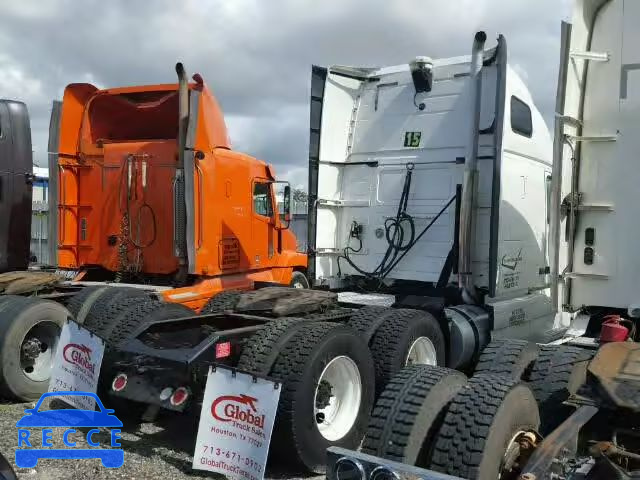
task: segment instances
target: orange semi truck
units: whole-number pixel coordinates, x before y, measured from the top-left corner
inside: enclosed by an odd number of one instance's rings
[[[273,168],[264,162],[232,150],[222,112],[215,98],[198,73],[189,84],[182,64],[177,64],[178,84],[127,87],[101,90],[89,84],[71,84],[65,90],[57,130],[50,134],[58,139],[56,164],[51,172],[58,203],[52,209],[58,217],[51,220],[52,238],[57,238],[57,267],[75,272],[75,280],[117,280],[138,283],[154,283],[181,287],[163,292],[164,299],[199,309],[217,292],[228,289],[249,289],[257,282],[305,286],[306,255],[296,252],[296,239],[288,227],[288,219],[281,220],[276,207],[274,187],[276,180]],[[285,213],[289,211],[289,189],[285,187]]]
[[[306,255],[296,251],[296,238],[289,229],[290,189],[286,182],[276,182],[273,166],[252,157],[232,150],[220,105],[197,73],[189,83],[182,64],[175,65],[179,83],[101,90],[90,84],[71,84],[65,90],[62,102],[54,102],[49,135],[50,203],[50,258],[56,272],[31,271],[0,273],[0,395],[32,401],[48,388],[52,357],[63,322],[70,315],[111,344],[148,319],[159,320],[208,313],[220,308],[225,297],[216,294],[246,290],[268,285],[308,288]],[[276,184],[284,183],[284,204],[280,210],[276,201]],[[28,234],[12,236],[11,241],[28,244]],[[31,152],[29,135],[15,136]]]

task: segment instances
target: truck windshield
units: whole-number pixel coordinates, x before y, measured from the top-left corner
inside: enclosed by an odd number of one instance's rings
[[[104,142],[121,142],[141,140],[164,140],[177,138],[178,132],[178,91],[150,91],[116,94],[99,94],[90,104],[88,117],[89,121],[87,126],[93,143]]]

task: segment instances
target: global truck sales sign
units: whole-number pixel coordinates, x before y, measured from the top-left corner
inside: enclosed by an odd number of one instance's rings
[[[193,468],[220,473],[232,479],[249,480],[259,480],[263,478],[272,431],[280,393],[279,385],[267,380],[255,378],[250,375],[221,368],[209,372],[206,386],[193,461]]]
[[[73,321],[67,321],[63,327],[53,363],[51,378],[48,391],[78,391],[96,393],[100,369],[104,351],[104,341]],[[90,396],[65,396],[64,400],[77,408],[91,410],[95,407],[95,400]]]

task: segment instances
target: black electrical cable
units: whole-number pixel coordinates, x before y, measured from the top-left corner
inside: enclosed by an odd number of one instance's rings
[[[359,236],[355,237],[361,242],[358,250],[348,247],[344,249],[342,257],[338,257],[337,261],[338,265],[338,274],[341,275],[340,260],[343,257],[357,272],[370,278],[385,278],[389,263],[393,263],[399,252],[405,249],[411,242],[415,236],[415,226],[413,222],[413,218],[406,213],[414,165],[411,163],[407,165],[407,171],[400,200],[395,218],[390,218],[385,221],[385,235],[388,245],[387,249],[381,261],[375,269],[371,272],[366,272],[359,267],[348,257],[349,251],[356,252],[362,250],[362,241]],[[411,239],[406,245],[404,241],[405,233],[403,225],[404,222],[408,222],[411,228]],[[349,236],[353,237],[354,225]]]
[[[132,238],[131,231],[131,209],[129,192],[127,192],[126,199],[126,204],[124,209],[122,203],[123,186],[127,184],[128,174],[128,165],[126,161],[122,168],[122,172],[119,184],[119,188],[118,199],[120,212],[127,215],[129,226],[129,236],[127,240],[135,247],[133,248],[141,249],[150,247],[156,240],[157,236],[157,220],[154,209],[146,202],[146,198],[143,197],[144,202],[139,208],[137,213],[138,241],[140,236],[139,232],[142,224],[142,210],[146,208],[151,214],[153,233],[151,240],[145,244],[139,244]]]
[[[382,280],[391,272],[408,252],[420,239],[450,206],[455,201],[456,196],[452,197],[440,211],[417,236],[413,217],[406,212],[407,208],[412,178],[413,164],[408,164],[405,179],[396,217],[387,219],[385,223],[385,235],[388,245],[386,252],[377,267],[372,272],[367,272],[355,264],[349,257],[349,252],[358,253],[362,248],[362,239],[357,235],[360,244],[357,250],[347,246],[343,251],[343,255],[337,257],[338,276],[341,276],[341,270],[340,259],[346,260],[352,268],[362,275],[368,278]],[[404,224],[409,224],[408,242],[404,240],[407,235]],[[353,233],[356,226],[352,225],[350,237],[354,237]]]

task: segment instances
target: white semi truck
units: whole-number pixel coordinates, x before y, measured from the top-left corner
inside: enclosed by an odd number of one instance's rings
[[[576,0],[572,22],[562,24],[562,45],[556,109],[553,156],[546,150],[539,160],[527,155],[538,170],[509,169],[503,156],[499,178],[499,221],[508,218],[511,203],[518,200],[508,189],[522,186],[522,203],[530,203],[522,225],[539,241],[541,256],[536,257],[535,242],[507,236],[523,229],[498,224],[498,265],[489,265],[486,286],[475,280],[472,286],[489,289],[484,299],[471,295],[478,308],[492,312],[492,340],[465,374],[436,366],[414,365],[401,370],[389,383],[378,399],[360,452],[335,448],[329,449],[327,475],[329,480],[446,479],[640,479],[640,308],[640,258],[636,246],[639,169],[635,167],[640,124],[640,56],[636,47],[639,36],[640,3],[633,0]],[[493,305],[504,302],[515,305],[522,301],[524,316],[520,326],[538,345],[507,339],[525,337],[507,328],[498,340],[505,322]],[[504,279],[514,264],[528,272],[519,274],[517,295],[505,298]],[[333,257],[318,255],[318,269],[331,279],[336,267]],[[526,201],[534,171],[542,175],[530,201]],[[482,256],[476,252],[470,273],[481,273]],[[482,190],[480,186],[476,217],[481,226]],[[531,300],[537,296],[549,299],[544,308]],[[345,208],[334,208],[338,226]],[[535,213],[544,213],[547,222],[535,221]],[[480,72],[483,80],[491,75],[485,65]],[[540,279],[527,269],[540,266]],[[506,248],[515,239],[516,255]],[[416,270],[417,259],[404,268]],[[441,188],[448,182],[444,179],[436,185]],[[505,115],[504,130],[510,128]],[[355,264],[359,259],[348,252]]]
[[[497,47],[484,51],[485,33],[479,33],[475,39],[473,56],[434,60],[420,56],[409,64],[373,69],[347,67],[315,68],[311,110],[310,215],[312,244],[309,265],[315,286],[354,291],[370,289],[378,293],[388,293],[387,302],[410,306],[428,305],[440,315],[442,306],[457,307],[443,315],[465,332],[465,322],[484,324],[488,313],[493,335],[542,340],[553,333],[553,308],[549,297],[550,265],[549,260],[552,140],[525,84],[508,64],[506,40],[500,36]],[[466,345],[451,345],[455,357]],[[358,299],[358,295],[343,293],[340,298]]]

